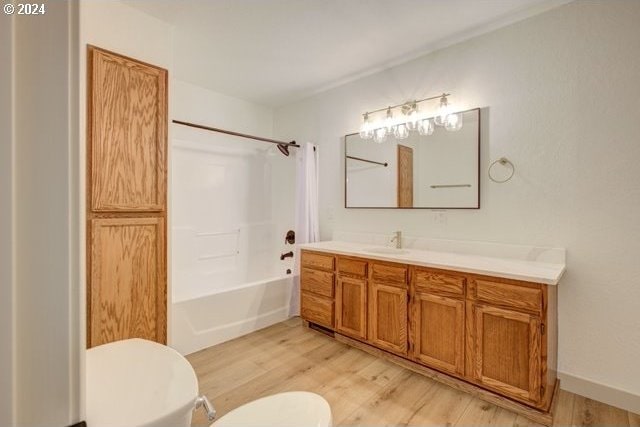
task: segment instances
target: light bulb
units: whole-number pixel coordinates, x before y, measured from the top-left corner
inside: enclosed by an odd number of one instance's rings
[[[366,140],[371,139],[374,135],[373,129],[372,127],[372,123],[369,117],[368,113],[365,113],[363,122],[361,126],[359,134],[361,138]]]
[[[432,119],[424,119],[419,122],[418,129],[420,135],[432,135],[434,131],[435,127],[434,123]]]
[[[373,138],[376,143],[383,143],[386,139],[387,134],[387,130],[386,127],[381,127],[383,128],[379,128],[374,131],[374,136]]]
[[[440,105],[437,114],[434,119],[436,125],[441,126],[445,126],[447,117],[451,112],[452,108],[447,99],[447,96],[443,94],[443,95],[440,99]]]
[[[461,113],[452,113],[447,116],[447,118],[445,124],[445,129],[448,131],[458,131],[462,128],[463,122],[463,118]]]
[[[395,129],[395,122],[393,118],[393,114],[391,110],[391,107],[388,107],[386,115],[386,119],[384,121],[384,126],[389,134],[393,133]]]
[[[414,102],[410,107],[409,111],[407,115],[407,121],[406,123],[408,130],[413,131],[417,129],[419,120],[419,116],[416,102]]]
[[[394,136],[398,139],[406,139],[409,135],[409,131],[407,125],[408,124],[402,123],[397,125],[394,132]]]

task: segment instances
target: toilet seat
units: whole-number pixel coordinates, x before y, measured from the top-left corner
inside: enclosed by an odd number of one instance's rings
[[[210,427],[332,427],[332,414],[328,402],[322,397],[314,393],[297,391],[281,393],[269,396],[250,402],[231,411],[212,424]]]

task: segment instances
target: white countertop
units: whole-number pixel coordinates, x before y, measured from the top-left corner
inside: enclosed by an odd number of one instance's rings
[[[377,245],[339,241],[325,241],[316,243],[302,244],[298,248],[323,252],[362,257],[384,261],[404,263],[422,266],[505,278],[552,285],[557,285],[566,268],[565,263],[554,263],[484,256],[480,255],[412,249],[402,249],[403,252],[395,253],[376,253],[370,251],[383,246]]]

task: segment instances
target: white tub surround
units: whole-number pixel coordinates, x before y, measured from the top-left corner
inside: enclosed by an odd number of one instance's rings
[[[448,247],[449,251],[421,249],[393,249],[381,244],[363,243],[331,240],[327,241],[300,245],[300,249],[305,249],[342,255],[361,257],[383,261],[403,263],[421,266],[497,277],[551,285],[557,285],[566,268],[564,261],[564,249],[555,249],[536,248],[537,250],[521,251],[530,254],[555,252],[555,256],[547,256],[545,261],[496,256],[495,251],[489,255],[469,253],[462,250],[475,245],[479,249],[484,245],[496,245],[477,242],[468,242],[460,241],[457,246],[450,240]],[[511,245],[505,245],[505,254]],[[440,241],[443,247],[445,241]]]

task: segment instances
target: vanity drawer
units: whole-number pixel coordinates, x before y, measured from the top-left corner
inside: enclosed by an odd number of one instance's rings
[[[408,267],[403,265],[387,264],[372,262],[370,265],[371,272],[370,279],[379,283],[395,285],[399,285],[406,287],[408,279]]]
[[[333,300],[311,294],[303,291],[301,294],[301,317],[308,321],[322,325],[333,329],[334,311],[334,304]]]
[[[542,308],[542,290],[538,287],[529,287],[478,279],[474,279],[472,285],[472,297],[480,301],[496,305],[531,311],[540,312]]]
[[[361,277],[366,277],[367,273],[367,262],[363,260],[352,259],[348,258],[338,257],[336,263],[337,261],[337,269],[338,273],[342,274],[346,274]]]
[[[322,254],[313,252],[302,251],[301,258],[301,263],[303,267],[307,267],[328,270],[334,270],[334,257],[331,255]]]
[[[301,289],[313,293],[331,298],[334,296],[334,274],[331,272],[316,270],[303,267],[301,271]]]
[[[416,269],[415,274],[415,285],[417,290],[425,291],[430,293],[460,296],[464,296],[466,279],[463,277],[445,274],[426,270]]]

